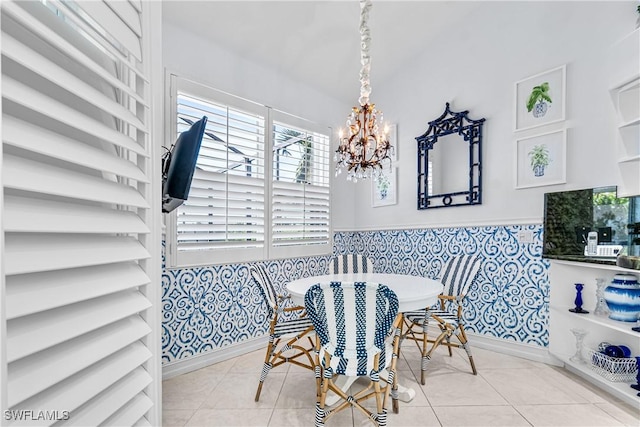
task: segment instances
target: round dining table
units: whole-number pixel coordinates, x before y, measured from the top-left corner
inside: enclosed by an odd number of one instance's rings
[[[345,274],[332,274],[308,277],[294,280],[286,284],[286,288],[293,302],[298,305],[303,306],[305,293],[312,286],[317,283],[340,282],[369,282],[383,284],[392,290],[397,296],[399,305],[399,313],[422,309],[430,306],[437,302],[438,296],[443,290],[443,284],[436,280],[412,275],[375,273],[349,273]],[[404,402],[410,402],[415,396],[415,390],[398,384],[398,399]],[[345,378],[341,388],[346,389],[356,378]],[[330,405],[337,401],[337,396],[327,396],[326,404]]]

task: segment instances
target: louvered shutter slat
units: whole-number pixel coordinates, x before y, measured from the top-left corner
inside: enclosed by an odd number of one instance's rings
[[[140,217],[130,211],[119,211],[91,206],[42,200],[38,201],[24,197],[5,196],[5,231],[20,232],[33,231],[42,232],[71,233],[149,233],[149,230]]]
[[[43,24],[32,17],[24,8],[31,12],[35,12],[33,5],[28,2],[20,2],[20,7],[15,3],[8,1],[3,1],[1,4],[3,12],[7,13],[18,21],[22,26],[27,27],[35,34],[44,39],[55,48],[63,52],[73,60],[95,73],[105,80],[105,82],[120,90],[129,91],[127,85],[113,76],[101,66],[71,43]],[[128,93],[129,96],[148,108],[148,103],[142,97],[135,93]]]
[[[143,395],[142,391],[152,380],[147,371],[140,367],[111,386],[100,394],[100,399],[93,400],[85,405],[74,411],[73,416],[59,424],[62,426],[77,426],[100,425],[104,422],[106,426],[115,424],[106,424],[106,420],[113,414],[117,414],[123,405],[139,396]]]
[[[62,307],[48,312],[25,316],[9,322],[7,336],[8,342],[7,361],[11,362],[42,350],[64,341],[81,335],[147,309],[151,304],[144,296],[137,292],[128,291],[110,295],[92,300],[85,303]]]
[[[138,37],[142,37],[142,31],[139,13],[138,13],[140,9],[136,10],[133,4],[127,1],[115,1],[107,3],[107,6],[113,10],[122,20]]]
[[[60,307],[144,285],[149,281],[148,277],[138,264],[132,262],[128,262],[56,271],[50,271],[26,275],[24,274],[7,277],[6,290],[7,305],[6,310],[7,319],[11,319]]]
[[[3,115],[3,131],[2,136],[5,143],[27,150],[69,162],[78,164],[98,170],[115,174],[142,182],[149,182],[148,179],[136,165],[111,153],[89,146],[80,141],[64,137],[35,125],[15,118],[11,116]]]
[[[15,409],[50,408],[66,408],[66,410],[73,411],[82,405],[88,398],[92,398],[113,384],[121,378],[133,371],[139,366],[153,356],[144,344],[135,341],[133,344],[122,349],[92,365],[81,372],[72,376],[58,384],[58,388],[49,388],[39,394],[16,405]]]
[[[144,130],[145,126],[135,115],[113,100],[110,99],[99,91],[87,84],[77,82],[72,74],[32,50],[12,37],[4,36],[2,42],[3,54],[26,67],[30,69],[40,71],[42,76],[70,92],[104,110],[108,113],[129,123],[139,128]]]
[[[105,139],[117,144],[138,154],[145,155],[145,150],[129,137],[93,119],[57,100],[55,100],[9,77],[3,76],[2,87],[2,97],[24,106],[39,113],[46,115],[53,113],[55,118],[61,122],[87,133],[99,139]]]
[[[8,395],[9,405],[12,406],[46,389],[92,365],[104,357],[117,351],[139,340],[150,332],[149,326],[139,317],[130,317],[78,338],[63,343],[55,347],[9,364],[8,385],[12,392]]]
[[[59,196],[140,207],[149,207],[146,201],[135,188],[127,186],[78,172],[25,159],[10,155],[4,155],[4,174],[3,178],[5,187],[20,190],[51,194]]]
[[[131,5],[139,12],[143,11],[142,10],[141,0],[128,0]]]
[[[149,254],[136,238],[130,237],[116,237],[93,235],[38,235],[34,236],[21,233],[8,233],[5,237],[6,274],[20,274],[104,264],[149,258]]]
[[[133,30],[124,23],[113,10],[108,7],[103,1],[92,1],[90,2],[78,2],[77,5],[83,9],[103,28],[111,34],[111,36],[124,45],[129,52],[135,56],[138,60],[142,59],[140,40]]]
[[[141,393],[136,395],[112,416],[104,421],[101,425],[106,427],[128,425],[135,425],[153,405],[153,402],[147,397]]]

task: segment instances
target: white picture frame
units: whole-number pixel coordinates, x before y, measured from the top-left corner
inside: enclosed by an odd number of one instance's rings
[[[378,176],[371,179],[372,207],[377,207],[393,205],[397,203],[397,167],[391,167],[393,168],[384,167]]]
[[[397,124],[391,124],[387,126],[389,126],[389,130],[388,137],[390,143],[393,148],[393,152],[390,156],[392,162],[396,162],[398,159],[398,148],[397,128]]]
[[[559,130],[521,138],[516,140],[515,150],[515,189],[561,184],[566,183],[566,129]]]
[[[523,79],[515,83],[514,98],[514,131],[519,131],[558,122],[565,121],[566,91],[566,64]]]

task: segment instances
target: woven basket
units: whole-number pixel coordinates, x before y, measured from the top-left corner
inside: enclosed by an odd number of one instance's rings
[[[606,379],[613,382],[635,382],[637,374],[637,363],[635,358],[614,358],[594,350],[587,350],[588,356],[591,363],[591,368],[597,373]]]

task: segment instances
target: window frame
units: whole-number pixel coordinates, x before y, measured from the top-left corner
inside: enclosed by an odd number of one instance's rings
[[[285,246],[274,246],[272,239],[273,207],[272,195],[274,182],[273,165],[274,127],[274,116],[278,122],[327,136],[327,164],[329,170],[331,164],[330,152],[331,140],[331,128],[219,90],[167,71],[166,88],[167,97],[164,146],[168,149],[175,141],[177,135],[178,93],[202,100],[264,116],[264,177],[264,239],[262,247],[248,248],[219,247],[185,252],[178,250],[177,229],[178,209],[164,216],[165,226],[166,268],[181,268],[208,265],[229,264],[306,256],[321,256],[331,254],[333,245],[333,228],[331,214],[331,200],[330,193],[332,182],[330,171],[328,170],[328,236],[324,243],[304,244],[297,244]]]

